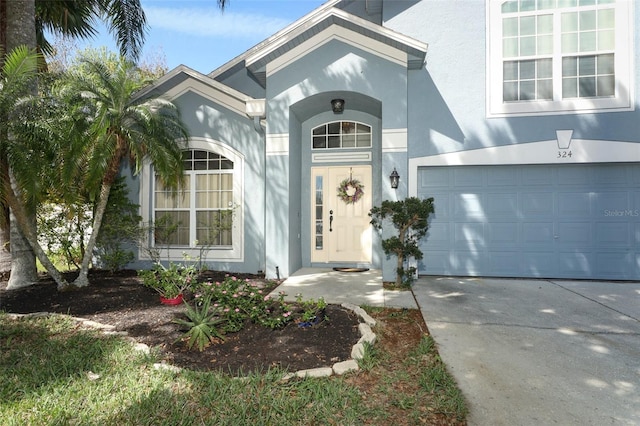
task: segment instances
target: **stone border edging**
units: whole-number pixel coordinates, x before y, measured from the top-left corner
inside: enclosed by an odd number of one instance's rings
[[[359,306],[349,303],[343,303],[341,306],[352,311],[360,317],[364,322],[360,322],[358,327],[361,337],[351,350],[351,359],[335,363],[330,367],[324,367],[302,370],[292,373],[288,373],[284,375],[283,380],[288,380],[295,377],[301,378],[312,377],[328,377],[334,374],[340,375],[359,370],[358,360],[363,359],[365,352],[365,343],[373,345],[378,337],[373,332],[371,327],[376,326],[376,321],[370,316]],[[133,348],[146,354],[150,354],[150,349],[148,345],[136,341],[128,335],[127,331],[115,331],[116,326],[99,323],[88,319],[70,316],[70,318],[80,323],[89,328],[100,330],[104,335],[117,335],[128,339],[134,344]],[[38,313],[22,314],[8,313],[7,315],[12,319],[33,317],[34,318],[50,316],[50,312],[36,312]],[[181,368],[165,363],[154,363],[153,367],[156,369],[166,369],[177,373],[181,371]]]

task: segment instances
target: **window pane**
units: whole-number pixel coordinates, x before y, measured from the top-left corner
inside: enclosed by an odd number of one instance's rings
[[[562,61],[562,75],[565,76],[577,76],[578,72],[577,57],[565,57]]]
[[[504,62],[503,67],[503,76],[504,80],[510,81],[511,80],[516,80],[518,77],[518,62],[512,61],[507,61],[509,62]]]
[[[518,56],[518,42],[519,42],[517,38],[510,38],[508,39],[504,39],[503,42],[503,57],[508,58]]]
[[[174,245],[189,246],[189,212],[175,212],[157,211],[154,226],[154,236],[156,245]]]
[[[561,13],[561,29],[563,33],[573,32],[578,31],[578,14],[575,12],[568,13]]]
[[[535,81],[525,81],[520,83],[520,100],[535,100]]]
[[[322,148],[326,148],[326,137],[324,136],[314,136],[313,139],[313,148],[316,149]]]
[[[578,33],[570,33],[566,34],[562,34],[561,38],[562,52],[565,53],[574,53],[578,51]]]
[[[507,18],[503,19],[503,37],[517,36],[518,34],[518,18]]]
[[[521,61],[520,64],[520,71],[519,75],[520,79],[530,79],[535,78],[535,61]]]
[[[556,1],[554,0],[538,0],[538,9],[548,9],[555,8],[556,6]]]
[[[598,29],[613,29],[615,25],[615,18],[614,9],[602,9],[598,11]]]
[[[340,146],[340,136],[329,136],[328,139],[328,148],[339,148]]]
[[[520,56],[531,56],[536,54],[536,38],[532,36],[528,37],[520,37]]]
[[[599,75],[606,74],[614,74],[614,55],[610,54],[606,55],[599,55],[597,58],[597,72]]]
[[[537,53],[541,55],[544,54],[549,54],[553,53],[553,36],[549,35],[547,36],[539,36],[537,41],[538,45],[538,51]]]
[[[328,134],[335,135],[340,134],[340,122],[332,122],[334,123],[329,123],[327,127],[328,127]]]
[[[581,77],[579,80],[579,97],[592,97],[596,96],[596,90],[595,77]]]
[[[577,87],[577,78],[563,78],[563,98],[575,98],[578,96]]]
[[[349,135],[344,135],[342,139],[342,147],[344,148],[348,148],[355,147],[356,145],[356,136],[353,134]]]
[[[553,98],[552,80],[543,80],[538,82],[537,95],[537,99],[544,99],[549,100]]]
[[[589,32],[581,32],[579,36],[580,52],[588,52],[596,50],[596,42],[597,38],[596,37],[597,33],[594,31]]]
[[[357,133],[371,133],[371,127],[367,125],[359,123],[357,123]]]
[[[520,11],[531,11],[535,10],[535,0],[520,0]]]
[[[503,84],[503,101],[508,102],[513,101],[517,101],[518,99],[518,83],[516,82],[506,82],[504,83]]]
[[[360,148],[367,147],[371,147],[371,136],[372,135],[369,134],[365,135],[358,135],[356,141],[357,139],[356,146]]]
[[[612,76],[603,76],[597,78],[597,96],[615,96],[615,78]]]
[[[577,0],[558,0],[558,7],[562,8],[569,7],[575,7],[577,3]]]
[[[536,20],[535,16],[528,16],[520,18],[520,36],[527,35],[534,35],[536,32]]]
[[[615,31],[613,30],[598,31],[598,50],[611,50],[615,49]]]
[[[196,230],[196,235],[199,245],[232,245],[232,213],[229,209],[222,211],[212,211],[196,212],[196,219],[197,223]]]
[[[537,77],[540,78],[551,78],[552,76],[552,60],[550,59],[544,59],[537,61]]]
[[[590,10],[588,11],[581,11],[579,14],[579,20],[580,26],[579,24],[580,31],[592,30],[596,30],[596,10]]]
[[[312,133],[314,136],[319,135],[326,135],[326,126],[324,125],[320,126],[319,126],[313,129]]]
[[[579,76],[590,76],[595,75],[596,65],[595,67],[596,60],[595,56],[589,56],[583,57],[578,58]]]
[[[505,1],[502,5],[501,10],[502,8],[502,13],[510,13],[517,12],[518,10],[518,1],[516,0],[508,0],[510,1]]]
[[[553,15],[539,15],[537,18],[537,34],[551,34],[553,31]]]

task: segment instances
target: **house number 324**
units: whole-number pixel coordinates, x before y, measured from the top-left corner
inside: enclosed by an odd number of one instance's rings
[[[571,151],[563,150],[562,151],[558,151],[557,159],[566,158],[570,158],[572,157],[572,153]]]

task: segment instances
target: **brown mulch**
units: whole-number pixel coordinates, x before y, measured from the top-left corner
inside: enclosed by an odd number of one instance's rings
[[[6,279],[0,279],[0,311],[16,313],[51,312],[68,314],[115,326],[117,330],[125,331],[137,341],[145,343],[159,350],[161,358],[174,365],[193,369],[218,370],[236,374],[278,366],[292,371],[328,366],[338,361],[349,359],[352,346],[360,337],[357,327],[359,320],[352,312],[335,305],[329,305],[327,311],[328,320],[308,329],[300,329],[294,323],[275,331],[261,327],[249,326],[240,332],[227,335],[224,342],[216,342],[202,352],[187,350],[180,338],[183,332],[172,321],[183,314],[185,308],[160,305],[158,294],[141,285],[134,270],[111,274],[100,271],[91,271],[89,287],[69,292],[58,292],[54,283],[43,277],[38,285],[18,290],[6,291]],[[359,389],[367,406],[374,410],[383,409],[387,417],[373,422],[363,419],[363,425],[390,426],[407,426],[417,424],[436,426],[446,425],[465,426],[467,421],[456,418],[455,413],[439,413],[432,410],[430,400],[421,400],[420,407],[413,407],[420,412],[419,418],[407,417],[407,412],[393,398],[419,393],[420,387],[417,378],[421,373],[413,368],[406,379],[389,382],[389,374],[409,368],[402,362],[429,332],[419,310],[377,309],[369,313],[377,322],[375,329],[377,340],[375,344],[385,356],[386,360],[374,370],[350,375],[344,379]],[[206,279],[221,281],[225,273],[209,272]],[[262,279],[256,276],[236,274],[238,278]]]
[[[281,329],[273,330],[250,323],[239,332],[226,335],[224,340],[216,341],[201,352],[196,349],[188,350],[182,338],[185,333],[173,320],[184,316],[185,307],[160,305],[158,293],[141,285],[135,271],[121,271],[113,274],[102,271],[92,271],[90,275],[91,286],[71,291],[58,292],[54,283],[43,277],[37,285],[18,290],[6,291],[6,282],[0,283],[0,311],[15,313],[49,312],[67,314],[115,326],[117,331],[125,331],[137,341],[158,349],[163,360],[173,365],[199,370],[212,370],[216,369],[235,374],[258,370],[266,371],[270,367],[279,367],[291,371],[330,366],[337,362],[349,359],[352,347],[360,338],[358,327],[359,319],[353,312],[336,305],[328,305],[326,312],[327,320],[308,328],[300,328],[296,323],[290,323]],[[226,273],[208,271],[202,279],[221,281]],[[238,278],[258,280],[262,277],[244,274],[235,274]]]

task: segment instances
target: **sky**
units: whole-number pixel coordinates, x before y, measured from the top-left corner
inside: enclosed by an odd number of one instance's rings
[[[164,56],[169,70],[183,64],[205,74],[219,67],[323,4],[326,0],[230,0],[224,11],[220,10],[215,0],[141,0],[149,27],[141,60],[151,60],[159,55]],[[79,44],[80,49],[86,46],[95,47],[106,46],[110,50],[117,52],[115,43],[105,28],[101,26],[100,36]]]

